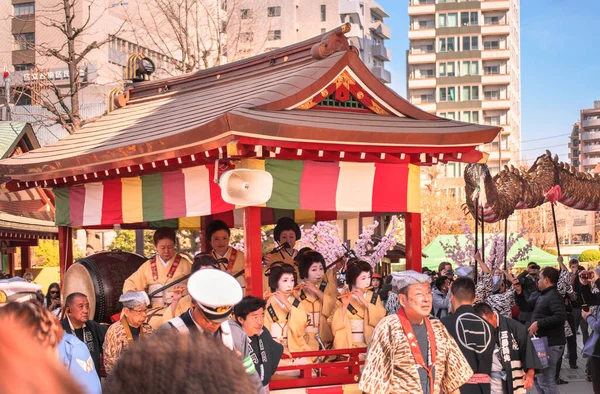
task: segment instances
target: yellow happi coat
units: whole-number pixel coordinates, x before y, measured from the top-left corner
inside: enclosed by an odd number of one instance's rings
[[[125,280],[123,288],[123,293],[131,291],[145,291],[149,293],[158,288],[174,281],[190,273],[191,271],[191,264],[185,256],[175,254],[167,263],[165,268],[157,256],[143,263],[138,270]],[[172,296],[167,289],[163,294],[159,294],[153,297],[151,301],[152,306],[148,314],[148,322],[156,331],[163,323],[163,316],[165,309],[169,306]],[[177,256],[180,256],[180,261],[172,277],[167,277]],[[152,269],[152,260],[156,258],[157,281],[154,279]],[[178,285],[186,286],[185,281]]]
[[[292,310],[288,312],[278,300],[273,296],[268,302],[268,306],[270,305],[278,320],[274,321],[269,312],[269,307],[265,312],[264,326],[269,330],[273,339],[281,344],[291,352],[307,351],[311,350],[306,340],[305,334],[305,330],[308,324],[308,317],[306,311],[298,307],[292,307]],[[287,300],[293,305],[295,297],[291,296]]]
[[[336,349],[345,349],[361,347],[366,347],[373,334],[374,329],[382,318],[386,316],[386,311],[379,299],[373,305],[371,301],[375,295],[372,291],[367,291],[364,296],[369,306],[365,308],[362,304],[354,295],[350,296],[350,303],[356,310],[356,314],[353,314],[338,301],[336,310],[333,315],[331,325],[334,337],[333,346]]]
[[[306,311],[308,315],[308,325],[305,331],[308,338],[308,344],[312,350],[319,350],[319,344],[315,338],[315,334],[319,334],[324,345],[333,341],[333,336],[330,325],[328,321],[330,315],[325,312],[333,310],[335,306],[337,293],[337,288],[335,282],[327,281],[327,285],[323,291],[324,295],[323,301],[305,289],[302,291],[305,297],[300,303],[300,308]],[[323,280],[321,280],[314,285],[319,289]]]
[[[234,276],[244,269],[244,263],[245,257],[243,252],[236,250],[235,252],[236,254],[234,263],[230,273],[233,277]],[[215,259],[224,258],[229,261],[231,257],[232,253],[234,253],[234,248],[230,246],[225,254],[226,255],[221,256],[213,249],[212,254]],[[245,291],[245,278],[244,273],[240,275],[235,278]]]

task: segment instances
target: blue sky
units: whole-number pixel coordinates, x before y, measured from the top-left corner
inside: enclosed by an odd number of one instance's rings
[[[593,107],[593,100],[600,100],[600,43],[597,39],[600,28],[600,0],[521,0],[521,105],[522,127],[522,159],[530,161],[548,149],[560,155],[561,161],[568,161],[568,137],[574,122],[578,121],[580,109]],[[406,95],[406,51],[408,47],[408,27],[407,0],[377,0],[391,17],[385,21],[392,29],[392,39],[385,44],[392,50],[392,62],[386,66],[392,73],[392,88],[402,95]]]

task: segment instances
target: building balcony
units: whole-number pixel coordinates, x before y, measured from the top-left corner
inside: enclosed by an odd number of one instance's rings
[[[351,28],[350,32],[346,34],[349,37],[362,37],[363,35],[361,27],[361,25],[357,23],[352,23],[351,25],[350,23]]]
[[[499,24],[495,25],[487,25],[481,26],[481,32],[482,36],[489,35],[506,35],[510,34],[510,28],[508,24]]]
[[[391,83],[391,73],[387,70],[386,70],[382,67],[372,67],[371,70],[373,74],[374,75],[381,81],[384,83]]]
[[[419,29],[409,30],[408,35],[409,40],[430,39],[435,39],[436,35],[436,29],[434,28],[431,28],[427,29]]]
[[[483,60],[500,59],[509,59],[510,57],[510,50],[508,49],[493,49],[489,50],[485,50],[481,51],[481,56]]]
[[[12,18],[11,24],[11,28],[12,34],[18,34],[35,32],[35,20],[34,16],[26,16],[22,17],[16,17]]]
[[[427,52],[411,53],[409,51],[408,59],[408,63],[411,64],[418,64],[435,63],[436,59],[436,52],[432,52],[426,53]]]
[[[490,1],[484,1],[480,2],[480,7],[482,11],[487,11],[506,10],[510,10],[510,1],[508,0],[494,0]]]
[[[390,61],[391,57],[390,50],[383,45],[379,44],[377,45],[373,45],[372,48],[372,56],[378,59],[385,61]]]
[[[581,134],[583,135],[582,136],[581,140],[585,141],[596,140],[600,140],[600,132],[585,132]]]
[[[510,109],[510,100],[506,99],[492,100],[488,100],[484,99],[482,103],[482,108],[485,110],[497,110]]]
[[[385,18],[389,17],[389,14],[385,11],[383,7],[377,3],[373,1],[370,6],[371,11],[375,13],[383,18]]]
[[[424,111],[435,114],[436,110],[437,110],[437,106],[435,102],[420,102],[420,100],[417,100],[418,102],[413,101],[412,104],[415,105]]]
[[[505,84],[509,84],[510,82],[510,75],[506,74],[486,74],[482,76],[482,84],[487,85]]]
[[[581,162],[583,166],[596,166],[599,162],[600,164],[600,158],[584,158]]]
[[[428,2],[421,2],[420,4],[416,5],[409,5],[408,10],[408,12],[409,16],[413,16],[426,15],[430,14],[431,15],[435,14],[435,5],[433,1],[432,1],[430,5]]]
[[[357,15],[360,21],[360,25],[364,25],[364,14],[361,9],[360,2],[357,0],[345,0],[339,2],[340,6],[340,15]]]
[[[592,145],[584,146],[581,150],[582,153],[600,153],[600,144],[594,144]]]
[[[36,54],[35,50],[31,49],[24,50],[16,50],[12,51],[12,64],[35,64]]]
[[[436,78],[419,78],[417,79],[409,79],[408,82],[408,88],[411,89],[434,88],[436,87]]]
[[[500,125],[500,127],[502,127],[501,135],[510,135],[511,131],[511,129],[510,125]]]
[[[382,21],[376,21],[371,24],[371,30],[372,30],[377,34],[382,37],[386,39],[390,39],[391,37],[391,28]]]
[[[596,127],[600,127],[600,119],[586,119],[588,120],[583,120],[582,125],[584,127],[591,127],[595,126]]]

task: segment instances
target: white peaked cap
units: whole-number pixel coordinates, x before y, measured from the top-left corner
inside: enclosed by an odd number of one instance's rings
[[[240,302],[243,296],[242,287],[234,277],[227,273],[219,270],[209,269],[205,270],[200,270],[192,274],[188,282],[188,291],[193,300],[200,306],[207,318],[214,321],[222,319],[229,316],[234,305]]]
[[[0,305],[10,302],[16,301],[17,302],[23,302],[35,298],[35,293],[41,290],[42,286],[38,284],[27,282],[25,279],[18,277],[0,280]]]

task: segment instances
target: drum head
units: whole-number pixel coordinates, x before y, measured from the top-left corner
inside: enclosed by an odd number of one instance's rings
[[[66,272],[61,292],[63,297],[62,304],[65,305],[65,300],[68,295],[77,292],[85,294],[88,298],[90,308],[89,315],[90,320],[94,319],[96,304],[96,294],[91,276],[87,269],[82,264],[73,264]]]

